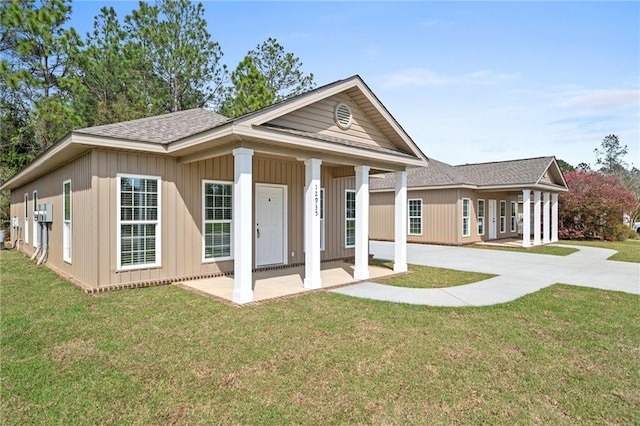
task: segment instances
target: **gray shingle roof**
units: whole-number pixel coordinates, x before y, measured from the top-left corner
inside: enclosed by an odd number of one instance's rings
[[[198,108],[129,121],[74,130],[74,133],[84,134],[136,141],[148,142],[160,144],[166,144],[219,126],[227,122],[228,118],[216,113],[202,109]]]
[[[471,185],[480,187],[498,185],[532,185],[539,181],[555,157],[540,157],[536,158],[473,164],[467,164],[454,166],[429,158],[429,166],[411,169],[408,170],[408,187],[426,187]],[[394,188],[395,184],[394,173],[389,173],[380,178],[370,179],[370,189],[387,189]]]

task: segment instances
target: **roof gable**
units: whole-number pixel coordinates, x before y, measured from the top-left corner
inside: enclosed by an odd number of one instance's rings
[[[358,75],[338,81],[233,120],[234,124],[240,126],[278,128],[303,132],[308,136],[314,135],[329,136],[337,140],[349,140],[374,146],[425,160],[425,156],[409,136],[377,98]],[[346,103],[352,111],[355,123],[349,131],[338,131],[338,127],[332,127],[333,119],[332,115],[335,104],[341,101]],[[309,121],[315,113],[321,113],[320,121],[314,123]]]

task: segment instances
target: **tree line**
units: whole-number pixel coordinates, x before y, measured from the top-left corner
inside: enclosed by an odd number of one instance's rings
[[[82,37],[69,24],[72,11],[70,0],[13,0],[0,3],[0,22],[2,29],[0,44],[1,102],[3,162],[25,163],[21,156],[32,157],[50,146],[72,129],[124,121],[192,108],[207,107],[229,117],[236,117],[272,104],[315,87],[313,74],[303,74],[301,61],[271,37],[249,52],[232,72],[222,60],[224,51],[207,30],[203,4],[184,0],[161,0],[153,4],[141,1],[136,9],[121,19],[113,7],[103,7],[94,19],[93,30]]]
[[[223,61],[223,49],[208,32],[202,3],[194,3],[189,0],[160,0],[152,4],[141,0],[137,8],[124,17],[118,16],[114,7],[103,7],[93,21],[93,29],[83,36],[69,25],[72,14],[71,0],[10,0],[0,2],[0,95],[0,182],[4,182],[72,129],[114,123],[188,109],[206,107],[229,117],[237,117],[306,91],[315,87],[313,74],[303,72],[301,59],[286,50],[275,38],[269,38],[247,53],[232,72]],[[2,202],[1,218],[8,217],[8,200],[5,193]]]

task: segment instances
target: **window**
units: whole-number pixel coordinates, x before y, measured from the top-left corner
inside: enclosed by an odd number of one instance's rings
[[[409,199],[408,202],[408,235],[422,235],[422,199]]]
[[[502,200],[500,202],[500,233],[505,233],[506,231],[506,201]]]
[[[232,213],[233,208],[232,189],[232,184],[228,182],[203,181],[203,261],[220,260],[232,259]]]
[[[117,175],[117,203],[118,212],[117,261],[119,270],[134,269],[141,267],[158,267],[161,263],[160,241],[161,237],[160,230],[160,209],[161,201],[160,178],[156,177],[129,175]]]
[[[516,201],[511,201],[511,210],[510,214],[511,228],[511,232],[516,232],[517,226],[516,218],[517,216],[517,205]]]
[[[24,196],[24,228],[23,226],[24,232],[24,243],[27,244],[29,243],[29,213],[28,215],[29,208],[28,197],[28,193],[25,193]]]
[[[38,211],[38,195],[37,190],[34,190],[32,199],[33,223],[33,247],[40,247],[40,237],[39,226],[37,221],[35,212]]]
[[[470,236],[470,198],[463,198],[462,201],[462,236],[465,237]]]
[[[356,228],[355,230],[356,222],[356,194],[354,190],[346,190],[345,193],[345,248],[351,248],[355,247],[355,236]]]
[[[325,218],[324,192],[324,188],[321,188],[320,191],[320,247],[321,251],[325,251],[325,222],[324,218]]]
[[[71,180],[63,181],[63,261],[71,263],[71,191]]]
[[[479,236],[484,235],[485,217],[485,200],[483,199],[478,199],[477,202],[477,231]]]

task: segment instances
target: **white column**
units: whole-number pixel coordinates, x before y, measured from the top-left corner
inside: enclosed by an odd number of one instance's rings
[[[368,244],[369,224],[369,166],[355,166],[356,182],[356,213],[355,236],[355,265],[354,278],[360,280],[369,279],[369,270],[368,266],[369,250]]]
[[[554,193],[550,196],[552,197],[551,218],[551,242],[558,242],[558,193]]]
[[[407,250],[407,223],[408,219],[407,208],[407,171],[400,171],[395,173],[395,225],[394,244],[395,252],[393,268],[395,272],[407,272],[407,266],[406,254]]]
[[[320,192],[321,186],[320,181],[321,165],[322,161],[319,159],[307,159],[305,162],[305,196],[304,200],[305,230],[304,234],[305,260],[305,270],[304,287],[308,289],[317,289],[322,287],[321,276],[321,260],[320,256],[321,252],[320,235]]]
[[[533,235],[534,243],[533,241],[534,246],[541,245],[541,237],[540,233],[541,229],[541,191],[534,191],[534,224]]]
[[[543,195],[544,204],[543,202],[543,243],[547,244],[550,243],[550,230],[551,226],[550,219],[550,193],[546,191]]]
[[[241,304],[253,302],[253,280],[252,276],[253,256],[253,246],[252,193],[252,163],[253,149],[238,148],[233,150],[234,160],[233,214],[233,242],[234,264],[234,281],[233,302]]]
[[[531,232],[530,228],[531,206],[531,192],[528,188],[523,191],[523,241],[522,243],[523,247],[531,247]]]

